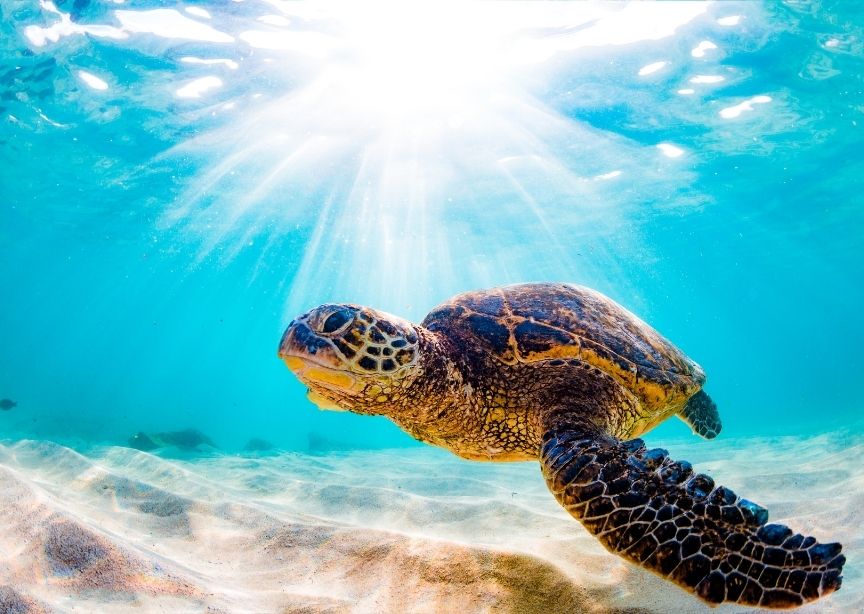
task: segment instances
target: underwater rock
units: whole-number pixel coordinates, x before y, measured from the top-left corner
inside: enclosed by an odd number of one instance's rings
[[[145,432],[138,432],[129,439],[128,442],[130,447],[143,451],[149,451],[159,447]]]
[[[183,449],[194,449],[204,445],[215,448],[217,447],[213,441],[199,430],[190,428],[178,431],[159,433],[156,434],[156,438],[168,446],[172,446]]]
[[[7,411],[17,406],[17,402],[7,398],[3,398],[5,399],[0,400],[0,410]]]
[[[202,446],[207,446],[213,448],[218,448],[214,442],[200,431],[196,429],[188,429],[150,434],[143,432],[138,432],[129,439],[129,446],[142,451],[149,451],[160,448],[173,447],[184,450],[195,450]]]
[[[243,452],[264,452],[272,450],[275,447],[270,442],[260,438],[251,438],[243,447]]]

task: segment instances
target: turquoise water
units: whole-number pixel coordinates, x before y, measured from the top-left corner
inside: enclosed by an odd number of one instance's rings
[[[328,300],[363,303],[419,321],[433,306],[460,291],[522,281],[561,280],[596,287],[650,323],[704,367],[725,423],[724,435],[826,432],[860,425],[864,284],[864,164],[862,160],[864,7],[852,2],[667,4],[642,8],[623,5],[467,5],[418,14],[393,5],[358,9],[259,2],[177,4],[5,1],[0,6],[0,396],[18,403],[0,414],[1,437],[123,444],[134,432],[198,428],[229,452],[256,436],[287,448],[419,446],[384,419],[320,412],[275,355],[281,332],[294,315]],[[684,425],[670,420],[659,434],[688,436]]]

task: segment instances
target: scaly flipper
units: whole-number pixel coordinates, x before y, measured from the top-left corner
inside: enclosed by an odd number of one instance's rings
[[[704,391],[700,390],[689,399],[687,403],[680,411],[678,415],[696,434],[706,439],[714,439],[719,433],[722,426],[718,411],[716,405]]]
[[[607,549],[672,581],[710,603],[728,602],[773,608],[795,607],[837,590],[841,584],[841,571],[845,560],[839,543],[820,544],[813,538],[795,534],[783,525],[767,524],[767,510],[734,494],[731,490],[715,484],[708,475],[694,474],[690,463],[671,461],[663,449],[646,450],[642,440],[619,441],[592,423],[552,420],[542,442],[541,465],[548,486],[561,505],[603,543]]]

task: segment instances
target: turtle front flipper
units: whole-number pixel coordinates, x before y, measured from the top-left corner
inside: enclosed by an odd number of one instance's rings
[[[546,483],[560,504],[602,542],[607,549],[662,576],[711,603],[732,602],[746,605],[779,608],[794,607],[834,592],[841,586],[841,571],[845,560],[839,543],[820,544],[813,538],[794,533],[784,525],[766,524],[768,513],[764,508],[739,497],[726,487],[716,486],[708,475],[694,473],[689,463],[670,460],[665,449],[647,450],[641,440],[619,441],[592,423],[560,424],[550,427],[542,439],[541,464]]]
[[[715,402],[701,389],[690,398],[686,404],[680,411],[678,415],[696,434],[706,439],[714,439],[719,433],[722,426]]]

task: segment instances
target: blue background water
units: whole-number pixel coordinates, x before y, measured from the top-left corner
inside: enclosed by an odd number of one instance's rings
[[[0,417],[1,435],[122,443],[134,431],[198,427],[230,451],[255,435],[289,448],[306,449],[312,432],[348,446],[412,446],[411,440],[385,420],[318,412],[274,354],[282,330],[293,314],[325,301],[358,301],[418,320],[433,306],[458,291],[520,281],[564,280],[596,287],[650,323],[705,367],[728,434],[799,433],[860,424],[864,289],[862,163],[864,10],[853,2],[719,3],[707,5],[667,36],[618,44],[571,44],[596,21],[580,22],[570,8],[533,5],[532,14],[547,21],[507,35],[555,48],[487,83],[494,96],[472,91],[470,102],[425,110],[391,124],[372,102],[355,103],[328,71],[346,58],[341,53],[267,49],[241,38],[243,31],[328,33],[338,38],[344,27],[330,14],[281,14],[278,6],[254,2],[205,4],[211,17],[185,11],[191,4],[57,2],[57,8],[28,1],[4,0],[0,6],[0,394],[20,404]],[[145,11],[159,6],[232,37],[223,42],[128,30],[114,10]],[[127,33],[114,39],[97,29],[40,41],[40,31],[64,20],[76,27],[109,26]],[[210,75],[223,83],[197,98],[177,97],[180,86]],[[731,118],[720,112],[755,96],[771,97]],[[227,59],[238,64],[189,64],[187,56]],[[80,69],[104,79],[105,91],[87,85]],[[695,75],[723,75],[719,84],[690,84]],[[685,152],[678,158],[665,156],[658,143],[671,143]],[[686,435],[684,426],[670,420],[659,433]],[[690,52],[704,39],[717,45],[697,58]],[[639,68],[663,61],[662,69],[639,76]],[[605,20],[626,7],[606,4]],[[257,21],[277,13],[288,21]],[[738,24],[717,23],[737,14]]]

